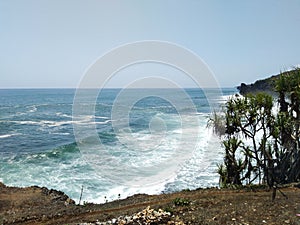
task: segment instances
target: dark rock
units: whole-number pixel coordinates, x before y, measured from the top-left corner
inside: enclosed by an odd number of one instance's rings
[[[75,201],[73,199],[69,198],[68,197],[64,204],[67,206],[70,205],[75,205]]]
[[[42,187],[41,189],[43,194],[46,195],[50,194],[49,193],[49,191],[46,187]]]
[[[299,68],[295,67],[297,68],[284,72],[280,73],[281,74],[274,75],[265,79],[258,80],[255,82],[251,84],[240,83],[242,84],[236,88],[239,90],[240,94],[245,95],[249,93],[254,93],[254,94],[258,92],[264,92],[273,95],[275,95],[276,89],[275,91],[276,82],[280,77],[281,75],[284,76],[290,77],[299,76],[299,72],[300,68]]]
[[[55,190],[53,189],[52,188],[49,192],[49,194],[52,199],[52,201],[65,201],[69,198],[64,192]]]
[[[43,194],[50,197],[53,202],[57,201],[64,202],[65,205],[71,205],[75,204],[75,201],[68,197],[64,192],[55,190],[56,189],[50,189],[50,190],[45,187],[42,187],[41,189]]]
[[[280,75],[276,75],[266,79],[261,80],[257,80],[255,83],[249,84],[241,83],[241,85],[237,87],[241,95],[245,95],[251,93],[266,92],[272,94],[276,93],[275,92],[275,82],[277,78]]]
[[[0,189],[3,188],[7,187],[1,182],[0,183]]]

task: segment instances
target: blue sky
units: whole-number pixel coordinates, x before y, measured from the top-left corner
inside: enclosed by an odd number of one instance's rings
[[[73,87],[77,86],[89,66],[98,58],[105,53],[118,46],[131,42],[145,40],[160,40],[175,43],[185,47],[196,53],[212,70],[221,86],[226,87],[232,87],[244,82],[252,82],[259,78],[263,78],[300,64],[300,0],[253,0],[249,1],[231,0],[226,1],[220,0],[153,0],[149,1],[141,0],[109,0],[105,1],[95,0],[0,0],[0,88]],[[113,79],[110,86],[114,87],[121,86],[132,79],[129,71],[120,75],[118,79]],[[182,77],[178,79],[182,86],[190,86],[190,82]],[[172,71],[166,74],[172,80]]]

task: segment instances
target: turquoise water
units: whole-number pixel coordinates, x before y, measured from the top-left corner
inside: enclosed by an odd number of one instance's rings
[[[190,115],[188,108],[184,114],[179,114],[178,109],[165,99],[159,97],[162,93],[174,95],[174,91],[162,89],[152,89],[153,95],[138,100],[132,107],[128,116],[128,129],[122,130],[131,134],[131,145],[124,145],[113,124],[112,109],[115,100],[121,89],[104,89],[100,94],[95,105],[95,115],[83,115],[79,118],[73,119],[72,109],[76,89],[1,89],[0,94],[0,180],[8,185],[21,186],[37,185],[61,190],[77,201],[83,185],[83,193],[82,200],[92,202],[103,202],[105,195],[108,200],[117,199],[120,193],[122,199],[136,193],[151,193],[170,192],[188,188],[192,189],[218,185],[218,177],[215,172],[217,163],[222,160],[222,151],[219,140],[205,127],[211,110],[203,91],[198,89],[185,89],[197,111],[195,115]],[[167,179],[163,179],[153,185],[145,185],[133,186],[129,185],[132,179],[139,178],[147,178],[159,173],[163,169],[156,166],[161,161],[167,160],[171,157],[178,157],[172,151],[178,144],[178,137],[183,132],[189,132],[192,139],[195,128],[200,132],[197,136],[197,148],[179,169]],[[101,143],[107,150],[114,161],[110,164],[108,159],[95,165],[88,159],[86,154],[76,142],[74,134],[74,123],[80,124],[83,129],[83,141],[89,142],[90,149],[95,149],[95,155],[99,146],[89,141],[88,130],[94,125]],[[222,89],[223,96],[215,96],[214,101],[219,104],[224,103],[226,97],[236,93],[235,88]],[[160,128],[164,128],[166,132],[164,137],[158,143],[155,148],[148,149],[159,136]],[[188,120],[197,116],[197,124],[192,123],[182,129],[182,119]],[[116,175],[129,182],[116,182],[110,174]],[[153,129],[158,133],[151,136],[149,124],[156,124]],[[143,90],[139,89],[131,90],[135,96],[140,96]],[[213,96],[217,93],[214,88],[205,91]],[[134,176],[127,171],[133,171],[134,167]],[[179,146],[188,146],[187,142]],[[180,153],[185,154],[183,147]]]

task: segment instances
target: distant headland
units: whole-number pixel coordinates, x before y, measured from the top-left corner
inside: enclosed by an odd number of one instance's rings
[[[298,70],[299,72],[299,68],[296,68],[276,75],[272,75],[272,76],[265,79],[261,79],[254,82],[255,83],[248,84],[242,83],[236,88],[239,90],[240,94],[244,95],[250,93],[265,92],[273,95],[274,93],[275,95],[276,81],[277,80],[278,80],[281,74],[282,75],[288,75],[286,76],[292,75]]]

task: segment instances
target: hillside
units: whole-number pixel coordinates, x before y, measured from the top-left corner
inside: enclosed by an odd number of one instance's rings
[[[272,76],[265,79],[258,80],[253,83],[249,84],[241,83],[241,85],[236,88],[239,90],[240,94],[244,95],[249,93],[266,92],[274,95],[275,91],[276,80],[279,79],[280,75],[287,76],[294,76],[298,74],[299,74],[299,68],[295,68],[295,69],[284,72],[276,75],[272,75]]]
[[[45,188],[33,187],[22,188],[8,187],[0,183],[0,224],[16,224],[47,225],[66,224],[73,225],[78,224],[85,225],[108,224],[128,224],[132,225],[139,224],[169,224],[178,225],[189,224],[193,225],[206,224],[299,224],[300,202],[300,192],[299,185],[292,185],[280,189],[285,196],[279,193],[274,201],[271,201],[271,192],[264,188],[247,188],[234,190],[228,189],[200,189],[193,191],[184,191],[172,194],[150,195],[135,195],[126,199],[102,204],[93,204],[77,205],[62,192]],[[123,220],[132,220],[126,222]]]

